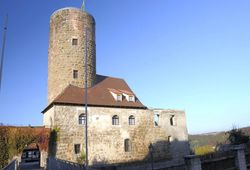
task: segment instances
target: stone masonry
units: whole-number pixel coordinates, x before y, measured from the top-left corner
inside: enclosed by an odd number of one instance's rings
[[[64,89],[69,84],[71,84],[80,87],[84,87],[85,83],[84,81],[85,79],[84,73],[85,68],[86,42],[86,31],[88,35],[88,64],[88,87],[93,86],[95,82],[96,70],[96,61],[95,28],[95,20],[89,13],[83,12],[79,9],[73,8],[65,8],[57,11],[52,14],[50,21],[50,34],[48,58],[48,104],[52,102]],[[74,69],[78,71],[78,78],[76,79],[73,78],[73,73]],[[73,46],[73,39],[78,42]]]
[[[129,87],[123,79],[107,78],[99,80],[96,74],[96,56],[95,33],[95,20],[91,15],[76,8],[64,8],[53,13],[50,19],[50,34],[48,58],[48,105],[43,112],[43,123],[45,127],[58,130],[57,134],[58,138],[54,149],[56,158],[76,162],[80,156],[75,147],[80,145],[80,149],[83,153],[85,149],[85,126],[79,122],[80,115],[84,114],[84,103],[82,94],[85,83],[85,67],[86,45],[88,46],[87,65],[88,94],[93,94],[88,96],[92,102],[88,108],[88,131],[89,165],[101,166],[107,164],[113,164],[143,161],[149,162],[151,156],[149,152],[149,145],[153,146],[153,156],[155,161],[184,161],[183,157],[189,154],[188,136],[186,122],[185,112],[178,110],[150,109],[143,105]],[[120,122],[117,124],[112,124],[112,119],[116,114]],[[134,115],[135,124],[129,124],[129,117]],[[129,142],[129,150],[125,149],[126,141]],[[68,92],[66,87],[71,87],[72,91]],[[62,96],[65,91],[65,97]],[[61,97],[62,100],[56,100]],[[82,88],[79,92],[79,87]],[[71,85],[76,87],[68,86]]]
[[[185,113],[183,111],[171,110],[157,110],[159,117],[159,126],[154,126],[154,110],[142,109],[128,109],[116,108],[94,107],[88,107],[89,121],[89,163],[96,165],[118,163],[147,160],[149,159],[149,151],[148,147],[152,142],[154,150],[154,156],[155,160],[171,160],[182,159],[185,155],[189,154],[188,138],[187,134]],[[84,112],[84,107],[76,106],[65,106],[55,105],[47,111],[44,117],[44,125],[51,128],[56,127],[60,129],[58,133],[59,139],[57,143],[57,150],[56,157],[61,159],[73,161],[75,162],[79,155],[74,153],[74,144],[81,144],[81,149],[85,150],[85,127],[78,124],[78,116]],[[124,139],[131,139],[132,148],[131,152],[124,152]],[[115,114],[119,117],[120,125],[112,125],[112,118]],[[128,125],[128,118],[132,114],[135,118],[135,125]],[[170,119],[174,114],[176,117],[176,126],[170,126]],[[172,140],[168,141],[171,135]]]

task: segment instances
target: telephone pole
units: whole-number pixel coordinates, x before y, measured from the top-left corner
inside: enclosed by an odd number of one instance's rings
[[[8,17],[8,13],[5,18],[5,21],[3,33],[3,41],[1,54],[0,69],[0,90],[1,92],[2,79],[3,69],[4,55],[5,49],[6,39],[7,31]]]

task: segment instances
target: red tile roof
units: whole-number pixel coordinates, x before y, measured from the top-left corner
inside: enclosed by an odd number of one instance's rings
[[[134,96],[135,95],[131,92],[126,90],[122,90],[120,89],[119,91],[126,94],[130,96]]]
[[[110,88],[108,88],[109,91],[114,93],[117,94],[122,94],[122,92],[118,90]]]
[[[135,95],[135,102],[130,102],[125,99],[121,101],[116,101],[110,92],[111,89],[114,89],[111,91],[125,91],[130,94],[134,94],[125,81],[122,79],[110,77],[105,76],[97,75],[97,82],[93,87],[89,88],[88,89],[88,105],[91,106],[115,107],[132,108],[137,108],[146,109],[146,106],[143,105]],[[83,88],[78,87],[71,85],[69,85],[69,86],[65,88],[63,92],[47,107],[41,112],[44,113],[55,104],[76,105],[84,105],[85,103],[85,97],[84,99],[85,89]]]

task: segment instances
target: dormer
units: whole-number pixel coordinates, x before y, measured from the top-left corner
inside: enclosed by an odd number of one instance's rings
[[[128,101],[131,102],[135,102],[135,96],[134,95],[131,95],[128,97]]]
[[[123,93],[118,90],[109,88],[110,89],[108,89],[116,101],[122,101],[123,95]]]
[[[130,102],[135,102],[135,95],[131,92],[124,90],[118,90],[122,92],[123,96],[125,96],[126,100]]]

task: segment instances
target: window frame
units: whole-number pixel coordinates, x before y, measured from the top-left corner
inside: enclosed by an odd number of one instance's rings
[[[73,79],[78,79],[78,72],[79,74],[78,70],[73,70]]]
[[[130,125],[135,125],[135,116],[134,115],[130,115],[128,119],[129,126]]]
[[[160,119],[159,121],[160,116],[158,112],[157,112],[155,113],[154,114],[154,127],[158,127],[159,125]]]
[[[128,138],[124,140],[124,151],[127,152],[131,152],[132,148],[131,140]]]
[[[173,140],[173,138],[170,134],[168,137],[168,143],[171,143]]]
[[[81,113],[78,117],[78,124],[81,125],[86,125],[86,114],[85,113]]]
[[[117,126],[115,125],[119,125],[119,116],[118,115],[114,115],[113,117],[112,115],[112,125]]]
[[[74,153],[76,154],[80,154],[81,150],[81,144],[74,144]]]
[[[72,46],[77,46],[78,44],[78,39],[76,38],[72,38]]]
[[[117,101],[122,101],[123,95],[121,94],[117,94]]]
[[[170,125],[173,126],[177,126],[176,120],[176,116],[175,115],[171,115],[170,120]]]
[[[131,96],[128,96],[128,101],[130,102],[134,102],[135,101],[135,97],[133,95],[129,95]]]

